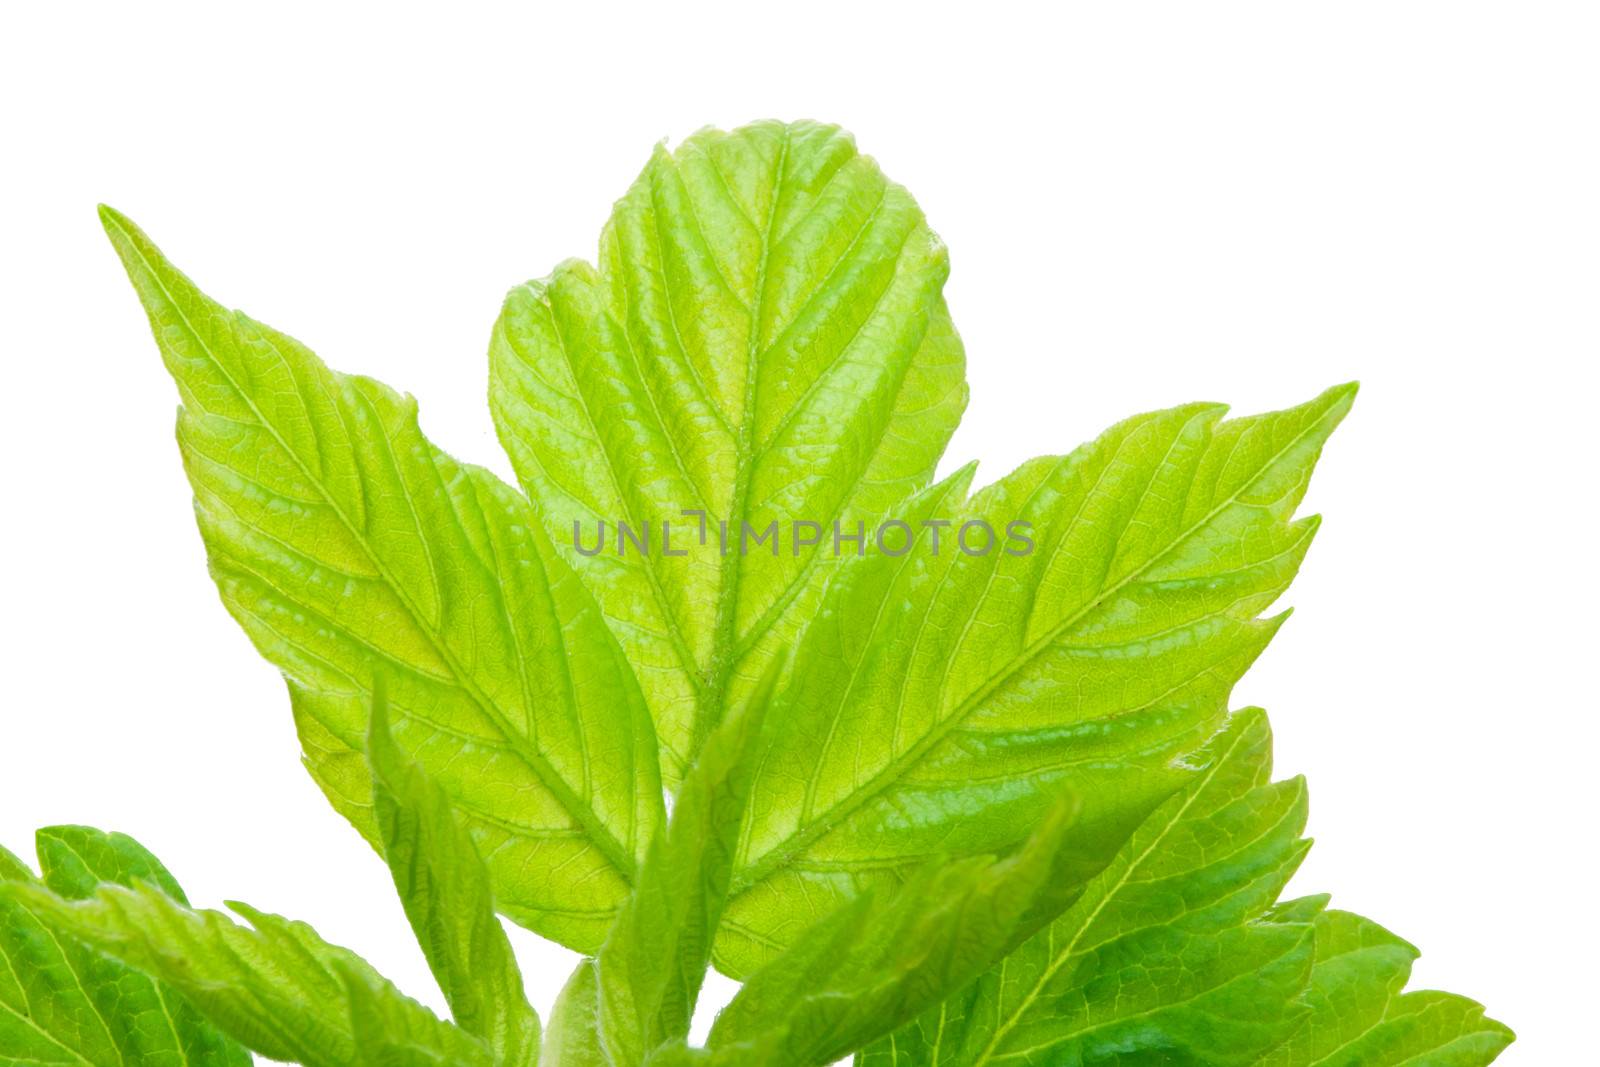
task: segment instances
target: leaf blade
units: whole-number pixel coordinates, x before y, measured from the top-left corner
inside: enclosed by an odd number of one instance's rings
[[[332,372],[300,343],[206,298],[129,220],[103,208],[105,227],[147,309],[163,357],[183,396],[178,435],[212,569],[225,604],[265,657],[289,675],[312,773],[344,815],[370,819],[370,792],[350,780],[350,767],[364,744],[373,673],[391,672],[396,738],[434,770],[486,849],[505,910],[516,920],[578,948],[596,946],[662,813],[655,747],[641,694],[589,596],[550,548],[523,499],[484,470],[457,463],[421,435],[414,402],[371,380]],[[565,874],[529,877],[527,859],[540,851],[563,853]]]
[[[593,588],[634,660],[650,665],[645,683],[674,782],[712,727],[801,628],[826,579],[829,561],[814,545],[767,557],[707,554],[705,530],[725,521],[735,539],[747,519],[760,530],[772,519],[854,523],[880,514],[926,482],[965,405],[964,356],[939,294],[947,270],[944,251],[905,190],[889,182],[841,130],[813,123],[759,123],[730,132],[702,131],[671,153],[659,148],[606,225],[598,269],[573,262],[509,295],[491,347],[491,400],[500,436],[529,495],[544,513],[552,535]],[[666,556],[592,557],[570,550],[572,522],[680,523],[684,508],[705,512],[698,551],[683,560]]]
[[[176,988],[231,1038],[271,1059],[301,1063],[309,1067],[359,1067],[363,1063],[352,1020],[348,981],[356,977],[387,1013],[404,1022],[403,1032],[466,1067],[490,1067],[485,1047],[465,1033],[437,1020],[427,1009],[403,995],[352,952],[327,943],[309,927],[238,904],[231,907],[252,924],[244,927],[220,912],[188,908],[146,884],[130,889],[108,885],[84,901],[67,901],[40,887],[10,885],[4,896],[32,908],[48,925]]]
[[[1307,809],[1302,781],[1270,783],[1270,737],[1264,716],[1254,708],[1238,714],[1197,760],[1205,766],[1193,784],[1152,814],[1066,912],[959,996],[860,1058],[866,1067],[977,1067],[1000,1063],[1098,1062],[1115,1057],[1164,1056],[1175,1062],[1251,1065],[1295,1031],[1305,1011],[1296,1003],[1313,963],[1311,923],[1271,916],[1273,904],[1308,847],[1301,837]]]
[[[372,772],[376,818],[385,857],[408,918],[458,1026],[484,1042],[496,1063],[530,1067],[538,1062],[540,1019],[528,1002],[514,952],[495,911],[489,873],[464,827],[458,822],[445,793],[425,772],[404,757],[390,735],[387,707],[381,684],[372,715],[367,752]],[[367,1004],[358,983],[351,1003]]]
[[[686,1040],[725,901],[754,772],[753,760],[772,692],[785,662],[777,659],[747,703],[723,721],[711,735],[676,795],[671,820],[643,863],[635,890],[594,962],[597,985],[599,1034],[610,1061],[619,1064],[642,1063],[665,1044]]]
[[[1324,441],[1348,412],[1356,387],[1342,385],[1297,408],[1224,422],[1219,405],[1195,404],[1128,419],[1068,456],[1036,459],[967,500],[965,471],[920,496],[904,510],[923,528],[915,548],[899,557],[852,560],[829,587],[823,612],[796,652],[799,662],[831,668],[804,671],[776,699],[775,719],[787,726],[769,744],[752,802],[761,815],[745,838],[718,963],[736,976],[760,964],[819,912],[935,851],[980,852],[1001,848],[1039,816],[1055,790],[1070,785],[1086,800],[1077,838],[1079,880],[1097,871],[1144,816],[1191,777],[1179,757],[1200,747],[1224,722],[1231,687],[1265,647],[1285,616],[1258,617],[1291,582],[1318,526],[1315,520],[1292,518]],[[1032,551],[968,553],[948,544],[966,524],[982,523],[998,533],[1017,521],[1030,523]],[[943,556],[934,553],[937,518],[946,521]]]
[[[553,1008],[542,1051],[543,1067],[611,1067],[611,1061],[602,1044],[599,1016],[598,981],[593,959],[582,960],[561,991]]]
[[[1303,998],[1308,1010],[1304,1025],[1261,1061],[1261,1067],[1389,1067],[1418,1062],[1453,1067],[1486,1067],[1515,1039],[1511,1029],[1487,1017],[1482,1006],[1462,996],[1430,991],[1404,992],[1418,950],[1371,920],[1343,911],[1321,911],[1315,918],[1316,962]]]
[[[984,856],[927,865],[890,897],[865,893],[840,908],[750,978],[715,1021],[707,1048],[725,1056],[740,1049],[759,1050],[761,1062],[780,1067],[821,1067],[911,1020],[995,965],[1052,918],[1074,896],[1074,888],[1062,879],[1063,843],[1077,810],[1076,798],[1065,797],[1015,854],[999,860]]]
[[[0,1064],[120,1064],[129,1067],[249,1067],[249,1052],[214,1029],[179,992],[54,933],[34,907],[0,891]],[[37,877],[22,861],[0,848],[0,886],[45,887],[71,900],[88,897],[101,882],[125,885],[143,881],[181,899],[181,889],[160,861],[130,837],[77,826],[60,826],[39,830],[37,840],[43,878]]]

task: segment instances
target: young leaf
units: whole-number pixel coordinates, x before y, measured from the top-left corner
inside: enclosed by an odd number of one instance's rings
[[[1324,442],[1349,409],[1356,387],[1343,386],[1289,410],[1224,422],[1219,405],[1192,405],[1132,418],[1067,456],[1036,459],[964,503],[965,471],[904,508],[922,535],[910,552],[849,561],[827,592],[825,608],[798,648],[792,683],[775,696],[774,728],[762,759],[717,959],[732,975],[745,974],[846,896],[935,851],[980,852],[1004,847],[1067,784],[1083,798],[1084,812],[1071,841],[1079,880],[1101,868],[1141,818],[1195,774],[1176,758],[1200,746],[1224,722],[1230,688],[1266,645],[1282,619],[1257,617],[1288,587],[1313,536],[1316,518],[1291,521]],[[962,528],[981,521],[1002,538],[1012,522],[1027,522],[1032,552],[1016,542],[980,555],[960,550]],[[981,527],[973,526],[969,545],[982,544]],[[947,528],[924,524],[943,515]]]
[[[686,1038],[720,920],[754,769],[753,756],[772,691],[784,660],[773,660],[762,683],[744,707],[722,722],[703,748],[679,790],[668,826],[649,851],[632,898],[622,910],[596,961],[600,1038],[612,1064],[642,1064],[647,1054],[671,1040]]]
[[[426,1008],[404,996],[352,952],[329,944],[308,927],[237,904],[229,905],[252,924],[245,928],[219,912],[193,910],[148,885],[102,887],[92,899],[76,902],[66,901],[39,886],[12,884],[0,888],[0,900],[22,905],[52,929],[169,984],[188,997],[205,1016],[237,1041],[268,1058],[315,1067],[367,1067],[374,1064],[356,1036],[357,1015],[368,1025],[371,1012],[382,1012],[386,1029],[457,1067],[495,1067],[484,1045],[464,1032],[436,1019]],[[352,981],[360,985],[361,1004],[349,993]]]
[[[129,887],[143,881],[180,902],[186,902],[185,894],[174,877],[156,857],[131,837],[82,826],[53,826],[37,830],[35,842],[43,882],[51,891],[68,900],[81,900],[92,896],[103,882]]]
[[[579,964],[557,998],[543,1042],[541,1067],[613,1067],[602,1045],[599,1018],[598,983],[594,959],[585,959]]]
[[[335,961],[333,969],[343,981],[348,1001],[355,1052],[353,1067],[466,1067],[469,1063],[500,1066],[525,1064],[532,1067],[537,1064],[537,1043],[529,1050],[521,1050],[532,1058],[520,1060],[507,1059],[473,1044],[441,1037],[451,1031],[441,1029],[430,1014],[416,1011],[410,1000],[389,995],[382,987],[376,987],[366,976],[343,961]]]
[[[537,1015],[528,1002],[514,954],[494,907],[488,871],[441,788],[426,773],[403,756],[390,735],[387,702],[381,685],[374,703],[367,752],[372,771],[376,821],[385,856],[412,929],[449,1004],[455,1024],[485,1042],[496,1063],[510,1067],[530,1067],[537,1063],[540,1027]]]
[[[28,902],[2,890],[8,885],[38,888],[41,883],[21,860],[0,847],[0,1045],[0,1067],[118,1064],[122,1067],[250,1067],[249,1052],[213,1028],[178,991],[70,939],[59,937]],[[36,842],[46,887],[67,899],[85,899],[103,882],[127,886],[144,881],[181,902],[182,890],[157,859],[131,838],[81,827],[54,827],[39,831]]]
[[[484,470],[459,463],[433,446],[418,429],[415,402],[374,381],[332,372],[299,342],[209,300],[124,216],[104,208],[104,225],[149,315],[160,349],[183,399],[178,435],[214,577],[228,608],[262,653],[289,676],[309,767],[339,809],[373,837],[368,786],[352,775],[366,731],[373,674],[389,672],[396,740],[440,782],[488,855],[500,908],[522,924],[578,949],[596,948],[661,817],[661,792],[650,719],[631,671],[588,594],[548,544],[526,500]]]
[[[1418,953],[1413,947],[1375,923],[1352,913],[1329,911],[1315,916],[1316,962],[1303,1000],[1310,1011],[1303,1026],[1285,1043],[1261,1061],[1261,1067],[1387,1067],[1423,1063],[1445,1067],[1486,1067],[1515,1038],[1510,1029],[1485,1017],[1482,1007],[1463,997],[1437,992],[1402,993]]]
[[[849,536],[925,485],[965,406],[964,354],[940,294],[948,269],[946,251],[905,189],[893,183],[836,126],[764,122],[727,132],[704,130],[670,153],[660,147],[616,208],[602,236],[598,269],[574,260],[509,294],[492,339],[490,397],[500,437],[549,531],[593,591],[639,671],[660,735],[669,782],[691,763],[697,746],[808,622],[833,563],[834,523]],[[652,531],[649,551],[619,550],[617,523]],[[776,521],[782,543],[739,552],[746,523],[757,537]],[[613,538],[598,555],[575,551],[575,523],[589,549],[599,521]],[[789,530],[794,519],[816,522],[820,543],[804,545]],[[672,523],[670,547],[663,543],[662,522]]]
[[[757,1062],[778,1067],[821,1067],[916,1017],[987,970],[1053,917],[1071,897],[1073,891],[1062,875],[1063,844],[1076,809],[1075,801],[1064,800],[1014,855],[998,861],[984,856],[927,865],[894,894],[863,894],[802,935],[793,947],[753,975],[715,1022],[707,1048],[724,1052],[743,1046],[763,1051]]]
[[[1152,813],[1071,908],[972,986],[860,1057],[862,1067],[977,1067],[1005,1063],[1094,1063],[1142,1056],[1222,1067],[1253,1064],[1292,1033],[1305,1010],[1296,1003],[1312,966],[1312,925],[1270,914],[1278,895],[1309,847],[1302,838],[1307,798],[1302,780],[1270,783],[1270,734],[1263,714],[1253,709],[1238,713],[1195,761],[1200,769],[1190,786]]]

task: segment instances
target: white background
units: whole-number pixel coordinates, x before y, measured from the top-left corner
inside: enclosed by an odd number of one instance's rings
[[[1129,413],[1191,399],[1224,399],[1245,413],[1290,404],[1349,377],[1365,382],[1357,409],[1332,442],[1306,507],[1326,513],[1324,530],[1287,602],[1299,611],[1236,694],[1273,711],[1282,773],[1310,776],[1316,846],[1296,885],[1378,918],[1425,949],[1415,981],[1476,996],[1522,1035],[1504,1064],[1593,1062],[1596,598],[1594,424],[1600,282],[1600,29],[1588,4],[1387,3],[905,7],[857,2],[618,8],[311,6],[14,5],[0,24],[0,287],[4,688],[0,690],[0,841],[26,852],[33,826],[75,820],[133,831],[169,861],[202,904],[234,896],[308,921],[437,1004],[382,867],[301,772],[282,684],[233,627],[208,582],[171,433],[176,396],[92,209],[103,199],[134,215],[211,293],[301,337],[339,368],[374,374],[422,398],[424,425],[447,449],[504,471],[484,402],[487,334],[505,288],[593,250],[602,219],[657,140],[765,116],[838,120],[915,193],[954,252],[948,295],[968,346],[973,402],[946,464],[978,456],[991,479],[1029,455],[1068,448]],[[571,960],[521,936],[534,997],[546,1009]]]

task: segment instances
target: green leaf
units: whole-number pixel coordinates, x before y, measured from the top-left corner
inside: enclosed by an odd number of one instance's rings
[[[781,1055],[776,1042],[769,1041],[762,1045],[746,1044],[714,1050],[689,1046],[682,1041],[660,1046],[644,1061],[644,1067],[762,1067],[777,1060]]]
[[[942,299],[946,254],[913,201],[833,126],[763,123],[657,150],[604,229],[597,266],[571,262],[508,295],[491,344],[491,408],[526,496],[438,451],[419,431],[414,402],[373,381],[332,372],[297,342],[207,299],[124,217],[102,212],[183,398],[178,435],[222,599],[266,657],[285,672],[307,766],[333,805],[382,848],[429,962],[464,1030],[441,1021],[308,928],[237,906],[253,926],[186,908],[163,870],[111,841],[51,843],[44,876],[69,904],[0,851],[0,903],[74,951],[103,951],[169,982],[266,1054],[323,1067],[562,1067],[819,1067],[863,1045],[871,1067],[1126,1063],[1253,1067],[1488,1064],[1512,1036],[1469,1000],[1403,990],[1414,951],[1380,929],[1314,899],[1274,903],[1304,852],[1304,784],[1270,782],[1270,738],[1260,712],[1227,713],[1231,689],[1283,621],[1265,614],[1294,578],[1317,524],[1294,516],[1324,443],[1353,403],[1353,384],[1286,411],[1225,422],[1220,405],[1196,404],[1131,418],[1070,455],[1039,458],[972,496],[972,468],[928,484],[966,400],[963,352]],[[543,1047],[495,909],[587,954],[554,1008]],[[747,982],[699,1050],[685,1042],[708,957]],[[0,1003],[34,1011],[27,985],[0,971]],[[96,890],[91,853],[139,887]],[[898,553],[882,537],[886,518],[911,542]],[[681,790],[667,823],[662,783]]]
[[[497,1064],[528,1067],[538,1063],[539,1018],[528,1002],[514,952],[494,908],[488,873],[466,830],[457,819],[444,792],[433,779],[399,751],[390,734],[387,704],[381,684],[373,709],[367,752],[372,769],[376,819],[387,863],[414,933],[448,1002],[455,1024],[484,1041]]]
[[[551,1013],[550,1023],[545,1032],[542,1054],[542,1067],[611,1067],[611,1062],[602,1046],[600,1031],[597,973],[594,960],[586,959],[579,964],[559,995]]]
[[[1311,923],[1271,914],[1275,900],[1310,846],[1301,836],[1307,812],[1303,780],[1270,783],[1271,739],[1264,714],[1254,709],[1238,713],[1223,732],[1195,758],[1197,776],[1187,789],[1151,814],[1070,909],[971,987],[860,1057],[863,1067],[975,1067],[1004,1063],[1030,1064],[1158,1062],[1223,1067],[1252,1064],[1293,1032],[1305,1010],[1296,1003],[1313,963]]]
[[[728,132],[704,130],[671,152],[659,147],[603,230],[598,268],[574,260],[509,294],[492,339],[490,397],[500,437],[549,530],[596,596],[639,671],[666,756],[666,778],[675,782],[709,732],[810,620],[834,562],[833,524],[852,534],[925,485],[965,406],[964,354],[940,294],[948,270],[946,251],[905,189],[893,183],[836,126],[763,122]],[[738,546],[745,522],[757,536],[774,521],[780,525],[779,546],[722,554],[720,543]],[[618,555],[617,523],[652,531],[651,550]],[[592,549],[598,520],[610,532],[606,550],[590,557],[574,549],[574,523]],[[823,545],[801,545],[789,525],[798,518],[819,524]],[[661,523],[671,523],[672,553],[663,550]]]
[[[663,814],[655,744],[641,693],[589,594],[551,548],[526,500],[482,469],[459,463],[430,444],[418,427],[415,402],[372,380],[335,373],[296,341],[206,298],[127,218],[103,208],[104,225],[148,313],[162,354],[183,398],[177,431],[214,577],[227,607],[264,655],[288,675],[309,767],[336,806],[372,838],[371,796],[360,761],[375,671],[390,674],[395,738],[444,787],[489,861],[500,909],[520,923],[577,949],[596,949]]]
[[[1251,708],[1234,716],[1227,729],[1194,758],[1198,779],[1151,815],[1069,910],[989,973],[907,1027],[860,1054],[857,1067],[982,1067],[989,1064],[1171,1063],[1211,1067],[1368,1067],[1420,1063],[1445,1067],[1484,1067],[1513,1039],[1470,1000],[1443,993],[1402,993],[1416,950],[1359,915],[1325,911],[1325,896],[1272,904],[1304,854],[1305,791],[1300,780],[1270,783],[1270,735],[1264,714]]]
[[[35,843],[44,883],[50,890],[69,900],[85,899],[93,895],[103,882],[129,887],[143,881],[180,902],[186,902],[185,894],[174,877],[156,857],[131,837],[81,826],[56,826],[42,829],[36,833]]]
[[[70,939],[59,937],[30,903],[3,890],[8,885],[38,890],[41,883],[23,861],[0,847],[0,1067],[75,1065],[138,1067],[250,1067],[249,1053],[208,1024],[180,993]],[[43,829],[36,836],[45,886],[69,900],[88,897],[101,882],[129,885],[147,883],[181,902],[182,890],[158,860],[130,837],[81,827],[66,826]]]
[[[764,753],[718,953],[718,964],[735,976],[747,973],[838,902],[937,851],[982,852],[1004,847],[1067,785],[1083,798],[1084,811],[1071,843],[1080,882],[1102,867],[1143,817],[1196,773],[1179,760],[1221,728],[1232,686],[1266,645],[1284,617],[1259,618],[1292,580],[1317,528],[1316,518],[1292,520],[1323,444],[1351,406],[1353,384],[1286,411],[1225,421],[1218,405],[1198,404],[1134,417],[1067,456],[1036,459],[969,499],[964,499],[970,471],[962,471],[902,509],[921,538],[907,553],[851,560],[828,590],[824,608],[797,650],[792,683],[775,696],[774,728]],[[958,547],[961,528],[980,521],[996,532],[993,551],[971,555]],[[1013,522],[1029,523],[1032,551],[1006,533]],[[976,525],[967,542],[975,552],[985,541]]]
[[[601,1041],[612,1063],[637,1065],[662,1044],[687,1037],[722,912],[755,767],[753,759],[770,697],[785,660],[773,660],[765,679],[746,704],[724,720],[705,745],[678,792],[666,831],[653,845],[639,875],[638,883],[595,961]]]
[[[343,981],[348,1001],[355,1055],[352,1063],[358,1067],[465,1067],[469,1064],[537,1064],[537,1045],[532,1048],[532,1059],[520,1061],[506,1059],[454,1037],[426,1012],[415,1011],[413,1002],[390,994],[382,986],[376,986],[362,973],[342,961],[335,961],[333,969]]]
[[[216,911],[193,910],[148,885],[102,887],[94,897],[72,903],[40,887],[13,883],[5,888],[0,898],[31,910],[45,925],[173,986],[228,1035],[268,1058],[315,1067],[366,1067],[375,1063],[357,1038],[357,1026],[376,1026],[373,1013],[380,1013],[384,1030],[459,1067],[493,1067],[483,1043],[434,1017],[426,1008],[404,996],[355,954],[324,941],[309,927],[235,903],[230,906],[252,924],[247,928]]]
[[[1261,1067],[1398,1067],[1403,1064],[1426,1064],[1430,1067],[1485,1067],[1515,1038],[1507,1027],[1485,1017],[1483,1007],[1461,996],[1427,991],[1402,993],[1418,950],[1375,923],[1352,913],[1329,911],[1315,916],[1316,962],[1304,998],[1310,1014],[1291,1039],[1262,1060]]]
[[[749,1061],[784,1067],[821,1067],[916,1017],[989,969],[1059,912],[1074,892],[1062,875],[1064,848],[1077,804],[1071,797],[1063,801],[1015,854],[1003,859],[976,857],[928,864],[894,894],[864,893],[804,934],[793,947],[754,974],[716,1020],[707,1047],[715,1051],[747,1046],[765,1053]]]

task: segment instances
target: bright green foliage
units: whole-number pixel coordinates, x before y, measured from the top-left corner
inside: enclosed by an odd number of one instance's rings
[[[190,910],[165,872],[123,840],[68,837],[61,831],[41,834],[41,855],[72,857],[46,885],[20,880],[0,896],[0,909],[22,909],[48,937],[69,937],[122,962],[101,961],[144,984],[125,964],[172,984],[229,1035],[267,1057],[322,1067],[538,1067],[540,1022],[525,998],[520,971],[494,908],[489,872],[443,788],[400,751],[392,736],[385,684],[378,682],[367,743],[375,826],[406,914],[449,1004],[456,1025],[444,1022],[397,990],[355,954],[323,941],[311,928],[237,904],[230,905],[252,925],[244,927],[219,912]],[[97,885],[87,869],[113,848],[130,859],[120,870],[142,879],[133,889]]]
[[[1075,891],[1064,875],[1065,850],[1077,804],[1063,799],[1016,854],[1000,860],[981,857],[927,865],[894,895],[863,894],[799,938],[794,946],[755,973],[717,1019],[708,1046],[712,1050],[743,1045],[768,1050],[762,1062],[778,1067],[821,1067],[915,1016],[983,973],[1057,913]]]
[[[1328,911],[1315,916],[1316,962],[1304,1000],[1309,1010],[1304,1024],[1289,1041],[1262,1060],[1262,1067],[1396,1067],[1425,1064],[1429,1067],[1475,1067],[1491,1062],[1514,1038],[1506,1026],[1485,1017],[1481,1006],[1457,995],[1427,991],[1402,993],[1418,950],[1368,919],[1346,912]]]
[[[75,904],[12,872],[0,913],[82,941],[175,986],[222,1028],[267,1055],[320,1067],[818,1067],[857,1049],[867,1067],[1136,1064],[1194,1067],[1482,1067],[1512,1036],[1458,996],[1402,992],[1414,952],[1377,927],[1312,900],[1276,902],[1306,848],[1304,784],[1270,781],[1270,734],[1260,711],[1229,712],[1230,691],[1283,621],[1267,613],[1295,576],[1318,523],[1295,515],[1324,444],[1353,404],[1351,384],[1284,411],[1228,420],[1219,404],[1194,404],[1131,418],[1069,454],[1036,459],[974,494],[971,467],[929,484],[965,402],[964,355],[942,298],[946,254],[912,200],[833,126],[762,123],[657,151],[605,226],[597,267],[572,261],[509,294],[491,344],[491,409],[524,493],[445,455],[420,434],[414,402],[371,380],[333,372],[297,342],[204,297],[129,221],[102,212],[183,399],[178,434],[214,576],[227,606],[265,656],[286,673],[308,767],[333,804],[379,847],[454,1018],[446,1024],[306,927],[241,908],[251,928],[151,888],[103,888]],[[591,957],[570,978],[541,1037],[496,911]],[[747,982],[699,1050],[686,1045],[690,1018],[710,958]]]
[[[0,894],[0,1067],[40,1067],[44,1065],[89,1065],[103,1067],[249,1067],[248,1051],[216,1031],[180,993],[80,944],[58,936],[27,900]],[[130,838],[83,827],[62,826],[40,830],[36,841],[43,882],[19,859],[0,847],[0,884],[35,889],[44,886],[64,898],[75,900],[91,896],[100,882],[129,886],[144,882],[181,902],[183,894],[175,880],[154,856]]]
[[[421,1048],[458,1067],[493,1067],[486,1048],[474,1038],[436,1019],[427,1009],[405,997],[352,952],[324,942],[310,927],[236,904],[229,905],[252,924],[246,927],[217,911],[194,910],[145,884],[133,888],[105,887],[81,903],[65,901],[39,887],[11,888],[10,898],[33,910],[48,925],[175,987],[230,1037],[269,1058],[318,1067],[378,1067],[358,1040],[356,1026],[381,1026],[404,1044]]]
[[[757,532],[801,518],[820,524],[829,549],[835,520],[847,532],[874,520],[926,483],[966,403],[963,351],[940,294],[948,269],[946,251],[905,189],[891,182],[836,126],[760,123],[731,132],[702,131],[671,153],[660,147],[613,212],[602,236],[598,268],[574,260],[509,294],[491,346],[491,402],[502,442],[552,536],[591,587],[638,670],[664,746],[664,776],[675,782],[701,741],[811,619],[832,566],[832,551],[794,545],[785,528],[778,553],[718,553],[721,523],[735,546],[746,522]],[[573,550],[575,520],[592,548],[596,521],[653,529],[650,553],[580,555]],[[686,557],[661,552],[661,522],[670,522],[674,550],[696,546]]]
[[[1069,909],[995,969],[910,1025],[859,1054],[858,1067],[982,1067],[986,1065],[1163,1064],[1214,1067],[1369,1067],[1405,1063],[1444,1067],[1482,1067],[1510,1041],[1510,1032],[1464,998],[1432,993],[1401,994],[1416,951],[1358,915],[1322,911],[1326,897],[1274,904],[1305,852],[1306,795],[1303,780],[1271,783],[1271,738],[1263,712],[1240,711],[1205,749],[1191,758],[1198,774],[1190,785],[1151,814]]]
[[[904,510],[922,532],[918,547],[898,558],[870,556],[844,567],[795,657],[805,667],[776,699],[774,734],[758,780],[718,962],[740,975],[866,883],[938,851],[974,852],[1001,848],[1036,820],[1065,782],[1084,800],[1073,844],[1081,877],[1101,868],[1139,820],[1194,773],[1175,758],[1195,749],[1222,725],[1230,690],[1282,621],[1257,617],[1293,579],[1318,523],[1292,517],[1325,440],[1349,408],[1356,388],[1346,385],[1284,412],[1224,421],[1218,405],[1192,405],[1132,418],[1065,457],[1036,459],[966,501],[964,471]],[[967,555],[952,544],[962,524],[979,519],[1000,532],[1017,519],[1032,523],[1033,552]],[[924,513],[950,517],[942,552],[935,557]]]
[[[978,1067],[982,1065],[1129,1062],[1116,1057],[1166,1055],[1165,1063],[1248,1065],[1287,1038],[1302,1021],[1296,1003],[1313,961],[1312,925],[1305,921],[1275,921],[1268,914],[1305,852],[1306,794],[1302,780],[1270,784],[1270,737],[1263,714],[1244,711],[1192,762],[1199,768],[1191,785],[1151,814],[1069,910],[982,980],[860,1058],[867,1067]]]
[[[650,1052],[671,1040],[686,1038],[721,917],[755,763],[754,757],[772,691],[783,661],[775,659],[747,705],[722,722],[712,734],[678,792],[668,829],[653,845],[640,871],[634,895],[622,910],[594,964],[600,1041],[611,1064],[637,1064]]]
[[[178,435],[213,573],[226,604],[263,653],[289,676],[308,765],[337,807],[373,837],[369,780],[361,757],[375,671],[388,672],[396,741],[437,778],[470,826],[493,870],[499,907],[521,923],[576,948],[596,948],[661,817],[662,799],[650,722],[632,673],[586,592],[547,543],[526,500],[482,469],[460,464],[430,444],[418,428],[415,403],[377,382],[332,372],[298,342],[206,298],[126,218],[105,208],[104,224],[138,292],[183,400]]]
[[[405,759],[390,736],[387,704],[381,687],[373,709],[367,752],[372,769],[376,819],[385,856],[413,931],[448,1002],[455,1024],[484,1041],[497,1064],[531,1067],[538,1061],[540,1020],[527,1001],[513,951],[495,910],[488,872],[442,789],[419,768]]]
[[[537,1062],[537,1048],[532,1049],[533,1060],[509,1061],[494,1056],[460,1032],[438,1022],[426,1012],[416,1010],[414,1003],[373,984],[345,962],[337,962],[334,968],[345,982],[354,1048],[352,1067],[469,1067],[518,1062],[533,1064]]]

